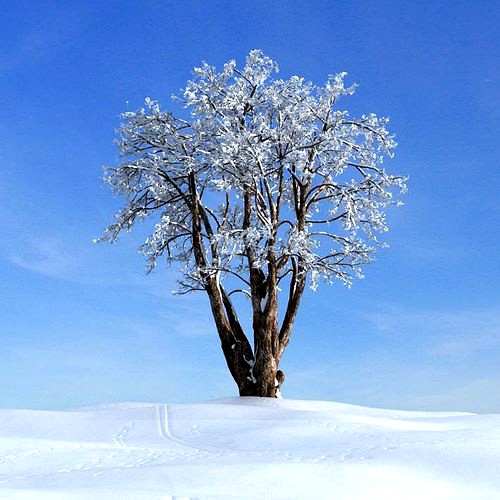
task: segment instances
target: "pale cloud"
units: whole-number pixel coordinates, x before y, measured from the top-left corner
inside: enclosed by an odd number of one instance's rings
[[[64,246],[61,241],[55,238],[45,238],[43,239],[33,240],[27,245],[20,249],[20,253],[12,253],[8,256],[8,260],[24,269],[44,275],[49,277],[66,279],[75,274],[75,264],[68,253],[65,252]]]
[[[411,398],[409,402],[412,406],[423,409],[446,410],[454,409],[462,411],[468,411],[482,413],[498,413],[500,410],[500,378],[477,378],[444,390],[432,392],[427,394]]]
[[[366,406],[408,410],[451,411],[463,411],[485,413],[498,413],[500,409],[500,373],[494,369],[482,370],[458,363],[459,369],[442,366],[438,359],[424,362],[416,356],[412,359],[398,359],[397,353],[385,352],[385,353],[345,360],[333,359],[329,364],[323,363],[303,366],[299,369],[285,370],[287,379],[283,392],[285,397],[311,399],[327,399]]]
[[[360,343],[352,353],[338,355],[334,350],[328,360],[304,360],[291,349],[290,354],[300,359],[300,369],[293,368],[288,372],[288,358],[284,359],[283,367],[288,376],[284,391],[285,396],[294,398],[329,399],[370,406],[414,410],[489,412],[499,412],[500,406],[500,308],[478,308],[463,310],[414,309],[398,307],[379,306],[381,310],[365,314],[366,324],[366,344]]]
[[[402,242],[397,245],[408,261],[412,261],[422,263],[422,261],[426,263],[433,262],[440,262],[445,261],[449,263],[451,261],[458,263],[464,260],[474,250],[466,248],[465,244],[457,245],[447,245],[440,241],[430,241],[424,237],[415,239],[410,242]]]
[[[488,309],[455,310],[447,311],[434,310],[406,311],[397,309],[376,313],[372,313],[367,316],[379,333],[398,338],[412,338],[420,339],[426,354],[431,357],[464,357],[472,355],[478,352],[496,348],[500,350],[500,308]]]
[[[176,288],[175,277],[175,269],[164,268],[145,276],[142,258],[136,255],[137,251],[131,244],[119,245],[94,245],[89,241],[72,241],[57,237],[30,238],[17,246],[18,250],[14,253],[11,248],[7,253],[7,260],[13,264],[31,272],[55,279],[83,285],[106,286],[125,286],[134,288],[138,293],[145,294],[162,299],[162,306],[154,309],[157,321],[153,328],[150,324],[146,329],[143,323],[136,325],[132,322],[122,326],[129,331],[148,331],[162,329],[183,337],[216,336],[212,316],[205,295],[201,293],[194,293],[188,296],[176,296],[171,293]],[[130,268],[135,263],[135,269]]]
[[[159,315],[174,333],[182,336],[191,337],[209,336],[217,339],[214,322],[205,296],[200,293],[196,293],[190,297],[176,297],[176,300],[171,302],[170,307],[161,311]]]
[[[171,297],[171,290],[175,288],[174,276],[171,270],[165,268],[161,273],[161,282],[159,274],[146,275],[143,261],[137,254],[137,249],[130,244],[116,245],[111,248],[105,245],[95,245],[88,239],[82,238],[74,240],[57,236],[41,236],[43,237],[19,238],[1,252],[9,262],[26,270],[51,278],[86,285],[95,285],[134,286],[147,293],[164,298]]]

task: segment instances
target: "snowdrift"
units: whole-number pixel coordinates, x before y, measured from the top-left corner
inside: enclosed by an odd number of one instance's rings
[[[69,411],[0,410],[0,499],[104,500],[231,499],[333,499],[337,500],[390,499],[469,499],[500,499],[500,415],[481,415],[462,413],[407,412],[366,408],[339,403],[251,398],[234,398],[206,403],[178,405],[127,403]]]

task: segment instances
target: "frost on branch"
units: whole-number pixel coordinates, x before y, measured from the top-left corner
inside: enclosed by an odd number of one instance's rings
[[[123,122],[118,130],[119,164],[107,170],[105,179],[115,192],[125,197],[125,204],[101,239],[114,241],[123,230],[129,231],[139,220],[154,218],[154,230],[141,247],[151,271],[162,256],[169,262],[179,262],[181,270],[180,292],[206,288],[209,279],[222,283],[230,277],[252,296],[252,272],[261,272],[263,284],[274,272],[277,284],[288,279],[292,295],[298,282],[308,276],[313,290],[321,279],[332,284],[336,279],[349,287],[355,277],[362,277],[362,266],[372,261],[377,247],[381,246],[376,234],[388,231],[384,213],[389,205],[400,205],[396,195],[406,192],[405,178],[387,173],[383,166],[384,157],[391,157],[396,144],[387,127],[388,120],[371,113],[355,119],[339,107],[339,99],[354,93],[355,86],[345,86],[346,72],[329,76],[324,86],[316,86],[295,75],[287,79],[277,79],[278,65],[257,49],[248,55],[244,68],[239,68],[233,60],[225,64],[221,73],[206,63],[195,69],[193,78],[178,98],[189,112],[189,119],[181,119],[162,109],[157,102],[147,98],[143,109],[122,114]]]
[[[148,97],[140,110],[123,114],[118,134],[119,164],[107,170],[105,179],[115,193],[124,197],[125,203],[101,239],[114,242],[123,230],[128,231],[140,220],[151,219],[152,231],[141,247],[150,272],[161,258],[180,267],[179,294],[201,289],[207,293],[226,362],[242,396],[277,396],[278,364],[286,348],[307,281],[313,290],[322,281],[350,286],[355,278],[363,277],[363,267],[373,260],[376,249],[384,245],[376,237],[387,230],[385,213],[388,206],[400,204],[398,196],[406,191],[405,178],[387,173],[382,164],[397,145],[387,129],[388,120],[369,113],[355,119],[339,107],[339,99],[355,92],[355,86],[345,86],[346,72],[330,76],[321,88],[296,76],[286,79],[277,78],[278,66],[256,49],[249,54],[242,69],[232,60],[219,71],[205,63],[194,71],[193,78],[177,98],[187,110],[183,118],[178,118]],[[230,296],[241,292],[251,299],[253,346],[240,324]],[[283,296],[283,315],[277,312]]]

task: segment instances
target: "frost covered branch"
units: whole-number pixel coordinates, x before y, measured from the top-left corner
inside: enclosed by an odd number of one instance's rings
[[[207,292],[231,373],[246,369],[236,358],[255,360],[251,380],[270,359],[279,360],[287,343],[306,283],[314,290],[321,281],[331,284],[337,281],[348,286],[363,275],[363,267],[373,261],[376,250],[383,245],[376,236],[388,230],[385,213],[388,206],[401,204],[397,196],[406,192],[405,178],[387,173],[383,165],[385,157],[392,158],[396,142],[387,129],[388,120],[372,113],[356,118],[337,108],[340,98],[354,94],[355,86],[345,86],[346,73],[331,75],[323,86],[316,86],[295,75],[287,79],[275,78],[277,64],[257,49],[248,54],[244,68],[237,68],[235,61],[227,62],[221,71],[205,63],[194,70],[194,76],[177,100],[189,111],[189,118],[181,119],[161,109],[159,103],[147,98],[142,109],[122,114],[123,121],[118,131],[119,165],[107,170],[105,180],[116,193],[124,196],[125,204],[101,239],[115,241],[121,232],[130,230],[139,220],[154,219],[154,229],[141,248],[147,259],[148,272],[163,258],[180,264],[179,293],[202,290]],[[250,294],[253,313],[254,345],[252,349],[240,325],[230,299],[235,292]],[[284,298],[284,319],[278,327],[278,282],[289,281]],[[225,287],[234,278],[249,287],[226,292]]]

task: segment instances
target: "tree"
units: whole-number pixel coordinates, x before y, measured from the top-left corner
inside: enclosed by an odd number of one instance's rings
[[[375,234],[386,231],[385,210],[389,205],[400,205],[394,195],[405,191],[405,178],[388,174],[382,166],[384,156],[391,157],[395,142],[386,129],[387,119],[370,114],[354,120],[347,112],[335,109],[340,96],[353,94],[356,86],[344,87],[345,73],[329,76],[324,87],[317,87],[296,76],[286,79],[273,79],[278,65],[258,50],[249,52],[244,69],[239,69],[233,60],[225,64],[222,73],[206,63],[194,70],[194,76],[178,99],[190,112],[189,118],[179,118],[161,109],[159,103],[147,98],[143,109],[123,113],[118,143],[121,156],[118,166],[106,170],[105,180],[115,192],[125,197],[125,204],[100,239],[114,242],[122,231],[128,231],[141,219],[155,218],[154,230],[141,247],[151,272],[161,257],[180,264],[179,293],[206,291],[228,369],[238,386],[240,395],[276,396],[285,375],[277,368],[288,344],[306,283],[314,290],[321,279],[331,284],[336,280],[350,287],[355,277],[362,277],[362,266],[371,262],[376,248],[382,245]],[[236,292],[248,297],[252,312],[253,346],[239,321],[233,302]]]

